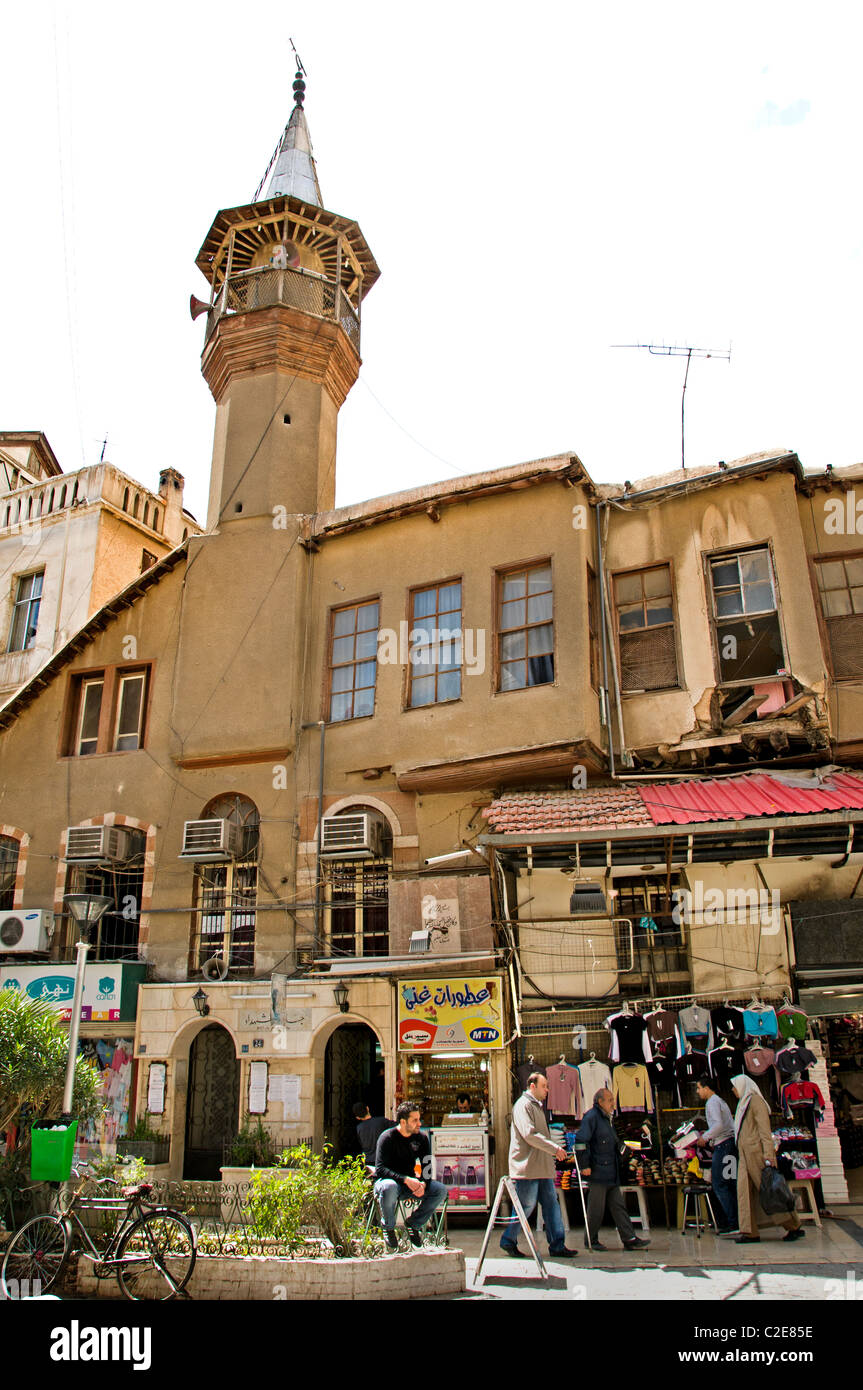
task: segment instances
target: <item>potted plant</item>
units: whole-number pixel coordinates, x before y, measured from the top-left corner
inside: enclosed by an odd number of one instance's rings
[[[170,1140],[151,1128],[145,1116],[138,1116],[131,1132],[124,1138],[117,1140],[117,1156],[141,1158],[148,1166],[169,1162]]]

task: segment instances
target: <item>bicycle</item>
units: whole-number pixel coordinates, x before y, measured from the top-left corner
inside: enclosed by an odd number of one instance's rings
[[[59,1212],[35,1217],[22,1226],[9,1243],[0,1270],[0,1291],[5,1298],[15,1299],[37,1287],[43,1295],[57,1283],[73,1250],[78,1256],[92,1261],[97,1279],[106,1279],[115,1273],[123,1296],[132,1301],[171,1300],[182,1294],[194,1269],[197,1250],[195,1230],[181,1213],[164,1206],[146,1206],[145,1199],[153,1185],[145,1183],[123,1188],[113,1178],[89,1179],[101,1189],[119,1190],[119,1195],[83,1196],[83,1184]],[[93,1211],[124,1213],[101,1252],[78,1213]]]

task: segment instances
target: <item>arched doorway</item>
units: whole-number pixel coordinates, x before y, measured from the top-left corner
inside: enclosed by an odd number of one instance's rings
[[[336,1028],[326,1044],[324,1063],[324,1139],[333,1146],[335,1158],[357,1153],[359,1149],[356,1134],[356,1124],[352,1109],[354,1102],[361,1101],[367,1103],[373,1115],[383,1114],[383,1081],[377,1077],[383,1066],[380,1045],[374,1031],[364,1023],[346,1023]]]
[[[205,1026],[195,1037],[190,1047],[186,1115],[185,1151],[183,1178],[218,1180],[224,1159],[224,1147],[236,1134],[239,1120],[240,1064],[231,1035],[221,1025],[215,1023]]]

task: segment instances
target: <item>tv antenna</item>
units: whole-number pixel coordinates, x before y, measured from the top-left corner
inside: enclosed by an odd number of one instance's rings
[[[704,358],[716,358],[730,362],[731,354],[731,344],[727,350],[699,348],[690,346],[643,344],[627,344],[623,345],[611,345],[615,348],[646,349],[653,355],[662,355],[672,357],[687,357],[681,400],[681,468],[685,471],[685,397],[691,360],[693,356]]]

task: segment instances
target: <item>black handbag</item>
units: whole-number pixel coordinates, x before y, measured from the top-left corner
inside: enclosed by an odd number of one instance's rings
[[[769,1215],[787,1214],[795,1209],[795,1200],[784,1177],[775,1167],[765,1166],[761,1178],[759,1199],[764,1212]]]

